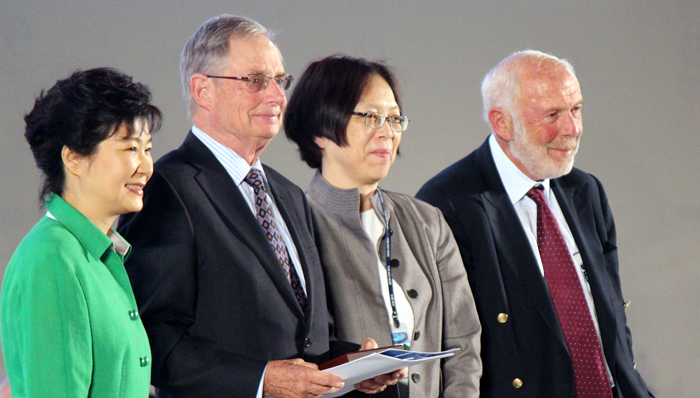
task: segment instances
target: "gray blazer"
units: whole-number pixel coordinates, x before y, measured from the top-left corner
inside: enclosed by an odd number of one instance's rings
[[[451,231],[438,209],[404,194],[382,191],[392,234],[392,258],[399,260],[399,266],[393,269],[393,277],[405,291],[414,314],[414,333],[411,340],[411,349],[417,351],[435,351],[453,348],[460,348],[456,355],[445,360],[411,367],[409,373],[409,393],[411,397],[478,397],[482,366],[480,356],[480,338],[481,328],[461,257]],[[365,336],[373,337],[381,347],[392,345],[390,325],[377,276],[377,253],[384,259],[384,238],[378,246],[369,239],[362,226],[359,211],[360,198],[358,189],[347,190],[333,187],[317,172],[308,189],[307,194],[312,213],[317,243],[326,280],[330,309],[334,317],[337,338],[360,343]],[[382,220],[381,205],[376,194],[371,199],[373,207]]]

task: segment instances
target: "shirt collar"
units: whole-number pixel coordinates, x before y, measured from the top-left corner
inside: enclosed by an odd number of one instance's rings
[[[126,257],[131,247],[129,243],[115,230],[111,227],[111,233],[109,237],[113,244],[113,249],[115,252],[123,257]]]
[[[111,233],[109,237],[81,213],[61,197],[53,193],[46,201],[47,215],[64,225],[79,241],[84,248],[95,258],[101,258],[107,250],[111,250],[125,258],[128,254],[131,247],[128,242],[113,229],[111,229]]]
[[[196,126],[192,126],[192,132],[214,155],[219,161],[231,177],[237,186],[244,182],[245,178],[252,167],[256,168],[261,171],[263,178],[267,181],[265,173],[259,158],[255,160],[252,166],[247,163],[241,155],[215,140]]]
[[[550,179],[546,179],[542,181],[537,181],[533,180],[523,173],[507,156],[496,140],[495,136],[491,134],[489,141],[490,150],[498,172],[502,182],[512,204],[519,202],[534,185],[543,185],[545,196],[549,203],[550,187]]]

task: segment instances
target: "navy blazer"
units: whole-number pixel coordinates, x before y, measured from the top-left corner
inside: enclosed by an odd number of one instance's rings
[[[119,231],[134,247],[126,265],[142,318],[152,346],[153,363],[152,384],[159,388],[160,397],[255,397],[266,363],[272,360],[300,358],[310,362],[320,363],[339,353],[359,348],[355,345],[333,344],[338,352],[329,352],[333,334],[332,322],[327,309],[323,275],[314,239],[310,212],[303,191],[271,168],[265,167],[269,188],[288,227],[299,255],[306,282],[309,312],[304,315],[268,240],[246,201],[224,168],[207,147],[190,132],[181,147],[162,157],[155,165],[155,173],[144,189],[144,210],[120,218]]]
[[[573,368],[563,334],[547,286],[517,214],[504,188],[492,157],[487,139],[481,147],[441,172],[425,184],[415,196],[441,209],[457,240],[465,265],[482,325],[482,357],[484,370],[481,382],[481,396],[502,398],[525,397],[575,397]],[[651,397],[647,386],[635,369],[630,332],[626,322],[625,307],[619,276],[615,224],[601,183],[593,176],[575,168],[568,175],[551,180],[551,184],[580,252],[592,293],[599,325],[604,353],[616,386],[613,391],[615,397]]]

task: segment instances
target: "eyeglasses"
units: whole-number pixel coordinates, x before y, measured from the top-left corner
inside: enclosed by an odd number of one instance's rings
[[[288,74],[276,76],[272,78],[264,74],[251,74],[246,77],[224,76],[219,76],[207,75],[207,77],[212,78],[227,79],[244,81],[246,82],[246,86],[250,92],[255,93],[266,89],[270,81],[273,80],[281,89],[286,90],[290,88],[293,80],[294,80],[293,76]]]
[[[381,113],[373,112],[355,112],[354,110],[353,115],[362,116],[365,118],[365,125],[372,128],[378,129],[382,127],[387,120],[388,120],[390,129],[395,132],[402,132],[406,130],[410,119],[404,115],[388,117]]]

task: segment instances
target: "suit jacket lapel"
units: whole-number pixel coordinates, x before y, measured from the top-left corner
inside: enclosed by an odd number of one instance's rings
[[[537,261],[520,222],[517,214],[504,188],[491,154],[487,140],[476,152],[476,162],[484,187],[482,201],[489,220],[496,245],[506,264],[521,283],[522,288],[530,297],[533,305],[541,315],[552,331],[566,348],[566,343],[545,281],[539,268]]]
[[[311,287],[315,286],[314,275],[308,268],[308,262],[307,249],[304,242],[300,238],[298,233],[303,227],[299,225],[297,219],[290,213],[288,208],[291,204],[287,190],[282,184],[277,184],[274,179],[268,179],[269,192],[271,192],[281,216],[285,222],[299,256],[300,265],[304,275],[307,299],[307,316],[312,319],[314,307],[313,292]],[[302,317],[304,316],[285,275],[285,282],[291,293],[295,304],[295,308]],[[306,324],[307,331],[311,327],[308,321]]]
[[[609,297],[609,292],[614,291],[608,281],[606,263],[594,222],[595,218],[591,213],[593,209],[590,196],[576,193],[584,192],[585,184],[578,186],[565,178],[552,180],[552,186],[563,214],[572,233],[580,253],[593,299],[600,330],[605,356],[610,364],[615,352],[616,321],[611,304],[616,301]]]
[[[221,218],[227,225],[231,232],[252,251],[253,255],[258,259],[281,294],[290,305],[303,318],[301,310],[283,270],[269,242],[263,233],[261,227],[254,215],[250,212],[250,208],[237,186],[232,182],[230,176],[209,149],[190,132],[182,145],[181,149],[191,163],[198,167],[200,171],[195,177],[195,179],[209,199]]]

